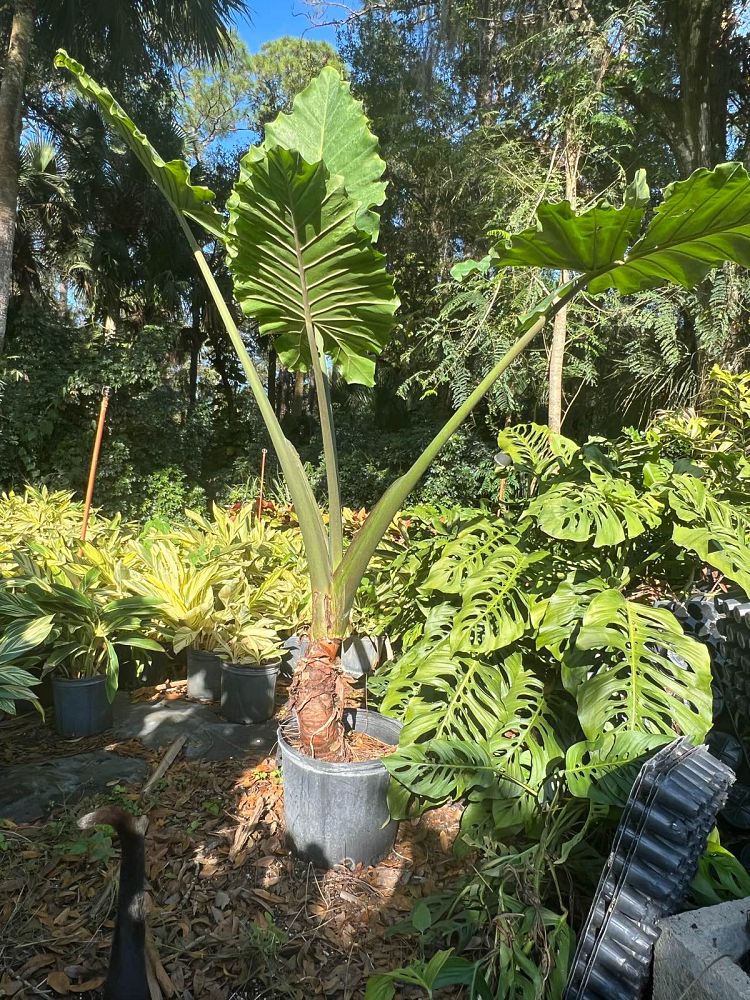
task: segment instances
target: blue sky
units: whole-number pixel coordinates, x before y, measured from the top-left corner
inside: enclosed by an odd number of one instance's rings
[[[335,31],[334,27],[317,28],[311,25],[311,20],[306,15],[311,9],[301,0],[250,0],[252,15],[252,23],[243,22],[238,25],[239,33],[251,51],[256,51],[262,43],[284,35],[303,36],[311,40],[323,40],[335,44]]]

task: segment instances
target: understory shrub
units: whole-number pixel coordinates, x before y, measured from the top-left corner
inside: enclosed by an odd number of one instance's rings
[[[127,646],[138,670],[161,644],[169,644],[176,653],[189,645],[237,654],[263,648],[276,649],[282,637],[309,622],[309,593],[299,527],[284,509],[277,515],[267,509],[259,520],[253,504],[227,511],[215,506],[210,517],[192,510],[182,511],[176,524],[165,518],[153,518],[143,526],[93,512],[86,543],[80,541],[82,506],[68,493],[29,488],[0,495],[0,636],[0,711],[14,713],[16,700],[34,698],[33,689],[47,670],[106,672],[111,696],[118,686],[118,646]],[[119,616],[128,613],[127,631]]]
[[[392,777],[391,806],[395,816],[408,818],[449,801],[463,800],[459,849],[474,852],[476,871],[459,893],[427,901],[430,916],[420,918],[436,946],[469,947],[475,993],[495,998],[561,996],[568,950],[559,929],[572,910],[571,886],[590,890],[601,863],[591,864],[592,851],[607,849],[607,826],[617,818],[643,757],[681,734],[702,741],[712,723],[711,667],[706,647],[686,635],[672,613],[651,603],[656,596],[686,593],[699,581],[711,588],[720,578],[750,591],[750,506],[741,483],[748,474],[750,378],[714,371],[711,396],[701,414],[661,414],[645,432],[630,432],[615,440],[593,439],[581,446],[536,424],[501,431],[497,445],[511,458],[520,488],[498,517],[482,509],[423,507],[412,512],[408,547],[389,542],[393,557],[380,581],[381,594],[398,594],[385,625],[401,644],[401,656],[379,672],[373,684],[383,711],[404,720],[398,751],[384,761]],[[750,880],[739,863],[714,840],[693,889],[697,902],[748,891]],[[489,920],[493,930],[478,948],[474,932]]]

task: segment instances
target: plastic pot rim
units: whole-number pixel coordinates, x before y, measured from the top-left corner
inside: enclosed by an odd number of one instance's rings
[[[343,761],[339,762],[323,761],[308,755],[290,745],[285,738],[285,733],[290,736],[294,735],[297,728],[296,720],[288,719],[279,725],[277,732],[277,738],[284,755],[288,754],[298,765],[308,770],[326,774],[341,774],[345,769],[358,776],[362,776],[378,773],[386,770],[381,758],[369,761],[353,762]],[[396,719],[368,710],[357,709],[357,712],[368,713],[396,723],[401,728],[402,724]],[[367,729],[360,729],[362,733]]]
[[[253,661],[246,661],[230,662],[221,658],[221,670],[232,670],[239,674],[245,674],[249,673],[258,674],[271,674],[280,672],[282,664],[281,658],[265,663],[257,664]]]
[[[73,678],[61,676],[56,676],[52,673],[51,678],[52,684],[71,685],[85,685],[94,684],[98,682],[106,683],[106,675],[102,674],[98,674],[90,677],[81,677]]]

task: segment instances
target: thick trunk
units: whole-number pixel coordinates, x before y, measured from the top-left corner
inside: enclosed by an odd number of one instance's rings
[[[680,176],[684,178],[700,167],[711,166],[726,159],[727,145],[728,105],[730,94],[732,7],[731,0],[665,0],[661,45],[674,61],[679,88],[673,97],[654,90],[643,89],[637,92],[626,86],[625,92],[640,113],[654,122],[668,144],[675,158]]]
[[[730,97],[729,75],[732,57],[729,48],[732,0],[671,0],[666,6],[667,19],[675,40],[675,54],[679,77],[679,92],[675,104],[674,126],[671,144],[681,176],[686,177],[701,167],[712,167],[726,159],[727,145],[728,108]],[[690,355],[691,365],[698,387],[703,383],[707,369],[707,360],[696,325],[696,318],[692,310],[686,307],[677,330]],[[710,277],[696,289],[696,296],[708,307],[712,281]]]
[[[346,761],[349,755],[344,736],[343,715],[348,687],[339,656],[341,641],[346,625],[346,619],[337,613],[332,596],[314,590],[312,595],[311,640],[306,655],[299,659],[290,691],[290,699],[297,717],[301,747],[308,754],[319,759],[331,761]]]
[[[726,50],[725,32],[731,5],[725,0],[672,0],[667,11],[676,40],[676,53],[680,79],[678,104],[680,116],[680,142],[675,144],[674,152],[684,177],[701,166],[713,166],[726,158],[726,146],[729,54]]]
[[[675,158],[680,176],[684,178],[700,167],[711,166],[726,159],[728,110],[732,87],[730,77],[734,58],[731,51],[732,33],[736,24],[733,0],[664,0],[644,52],[645,59],[662,56],[673,68],[665,86],[637,87],[630,81],[622,84],[622,91],[639,113],[665,140]],[[583,19],[587,24],[594,24],[583,0],[567,0],[569,14],[573,20]],[[750,136],[740,154],[750,163]],[[623,52],[611,53],[621,59]],[[638,66],[638,56],[630,68]]]
[[[290,690],[290,697],[297,716],[301,746],[303,751],[316,758],[331,761],[343,761],[347,759],[347,750],[344,738],[343,715],[347,687],[338,656],[340,647],[340,639],[312,639],[307,653],[299,662]]]
[[[29,0],[16,0],[8,49],[0,85],[0,352],[3,351],[11,286],[13,247],[16,227],[19,162],[19,150],[24,92],[24,84],[32,42],[34,22],[34,4]]]

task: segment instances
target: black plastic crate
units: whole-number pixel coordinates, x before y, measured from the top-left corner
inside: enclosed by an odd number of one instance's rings
[[[667,745],[642,766],[624,810],[586,924],[582,930],[565,993],[565,1000],[635,1000],[643,996],[649,981],[653,945],[658,935],[657,920],[677,912],[683,903],[718,812],[726,800],[735,773],[710,754],[705,746],[694,747],[686,737]]]

